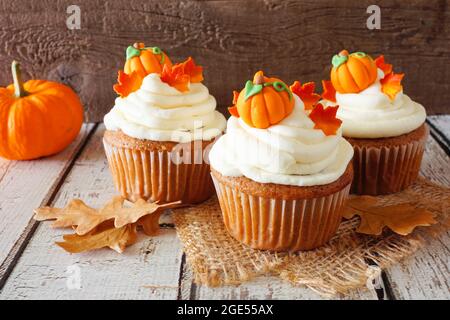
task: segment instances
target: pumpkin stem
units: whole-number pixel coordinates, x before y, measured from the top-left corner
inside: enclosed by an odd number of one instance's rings
[[[339,52],[339,56],[348,56],[349,54],[349,52],[348,51],[344,49],[345,50],[343,50]]]
[[[145,47],[144,43],[140,42],[138,43],[139,42],[135,42],[133,45],[134,48],[137,49],[143,49]]]
[[[264,77],[262,73],[263,72],[257,72],[259,73],[255,74],[254,79],[254,84],[259,85],[265,84],[264,83]]]
[[[18,62],[14,60],[12,63],[11,67],[15,92],[15,96],[18,98],[28,95],[28,93],[24,88],[23,83],[21,77],[21,71],[20,66]]]

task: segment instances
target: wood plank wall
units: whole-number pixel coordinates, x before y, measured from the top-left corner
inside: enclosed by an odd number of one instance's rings
[[[139,40],[147,44],[161,46],[176,62],[190,55],[205,67],[205,83],[216,98],[222,109],[231,103],[231,90],[241,88],[257,69],[264,69],[267,74],[278,76],[289,82],[295,79],[319,81],[328,77],[331,57],[341,49],[365,51],[374,55],[384,53],[388,61],[394,63],[396,72],[405,72],[404,89],[411,97],[425,105],[429,114],[450,113],[450,6],[447,0],[376,1],[372,0],[302,0],[258,0],[184,1],[124,0],[106,1],[84,0],[28,0],[14,1],[0,0],[0,85],[11,83],[10,62],[14,59],[20,60],[25,70],[25,78],[46,78],[61,81],[71,85],[80,95],[85,106],[87,121],[100,121],[113,104],[115,95],[112,88],[118,70],[124,64],[124,51],[127,45]],[[81,30],[70,30],[66,27],[67,7],[71,4],[79,4],[81,11]],[[372,3],[381,7],[381,30],[368,30],[365,23],[369,15],[366,10]]]

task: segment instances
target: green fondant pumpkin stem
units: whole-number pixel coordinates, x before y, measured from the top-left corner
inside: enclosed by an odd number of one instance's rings
[[[18,62],[14,60],[12,63],[11,67],[13,79],[15,94],[16,97],[19,98],[28,95],[28,93],[24,88],[23,83],[21,77],[21,71],[20,66]]]

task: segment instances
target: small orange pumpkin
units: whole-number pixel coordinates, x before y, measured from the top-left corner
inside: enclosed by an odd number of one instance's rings
[[[244,122],[250,126],[262,129],[268,128],[270,126],[278,123],[289,115],[293,111],[294,105],[294,99],[291,91],[285,83],[279,79],[265,77],[262,71],[258,71],[254,76],[253,81],[248,80],[243,90],[237,95],[236,93],[234,100],[235,106],[230,108],[231,114],[242,118]]]
[[[145,47],[144,43],[134,43],[133,46],[129,46],[126,51],[126,62],[124,68],[124,72],[129,75],[134,71],[142,78],[151,73],[161,73],[163,65],[165,64],[172,66],[172,63],[168,56],[158,47]]]
[[[339,93],[356,93],[360,92],[368,87],[373,83],[374,83],[377,77],[377,67],[373,59],[368,55],[362,52],[356,52],[351,54],[346,50],[342,50],[341,52],[333,57],[332,62],[333,67],[331,71],[331,80],[334,87]]]
[[[83,109],[79,99],[72,89],[62,84],[43,80],[32,80],[22,83],[20,69],[17,62],[13,60],[12,69],[14,83],[5,88],[0,88],[0,156],[12,160],[26,160],[39,158],[57,153],[65,148],[78,136],[83,120]]]

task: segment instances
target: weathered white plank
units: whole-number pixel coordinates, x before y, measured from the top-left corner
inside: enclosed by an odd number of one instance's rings
[[[54,244],[67,231],[50,228],[49,221],[40,224],[33,237],[7,281],[0,295],[0,299],[28,298],[101,299],[176,299],[178,294],[178,281],[182,252],[174,229],[166,229],[157,237],[145,238],[127,249],[123,256],[109,249],[102,249],[94,252],[72,255],[65,252]],[[73,167],[59,191],[55,199],[54,205],[59,207],[64,205],[74,197],[81,198],[94,207],[99,207],[116,194],[104,154],[101,140],[104,127],[99,126]],[[73,265],[79,266],[81,273],[81,288],[70,290],[67,286],[68,275],[65,271]]]
[[[424,248],[411,258],[389,269],[386,273],[393,294],[396,299],[450,299],[450,235],[448,233],[443,235],[437,240],[432,242],[432,244]],[[430,137],[422,165],[421,173],[434,182],[450,187],[450,159],[434,139]],[[446,129],[445,134],[450,135],[450,126],[442,126],[441,129]]]
[[[53,232],[48,225],[41,224],[36,233],[7,282],[0,295],[0,299],[170,299],[177,299],[179,264],[181,255],[180,248],[174,229],[165,229],[156,237],[152,238],[141,236],[137,244],[130,247],[121,255],[110,250],[104,249],[82,254],[71,255],[63,251],[53,243],[60,240],[63,232]],[[75,285],[77,281],[74,276],[78,269],[80,289]]]
[[[272,300],[315,300],[324,299],[320,295],[306,287],[299,287],[293,286],[277,277],[260,277],[237,286],[227,286],[219,288],[212,288],[204,286],[196,286],[190,291],[194,299],[203,299],[226,300],[230,299],[257,300],[263,299]],[[334,299],[351,299],[374,300],[378,299],[375,292],[366,290],[355,290],[351,296],[341,297],[335,297]]]
[[[431,124],[443,135],[449,140],[450,140],[450,115],[437,115],[433,116],[429,116],[428,119]],[[450,109],[449,107],[449,111],[450,113]]]
[[[69,168],[73,158],[85,141],[89,133],[93,128],[94,124],[88,124],[83,126],[79,135],[75,141],[67,148],[62,152],[54,156],[32,161],[10,161],[0,158],[0,263],[1,267],[0,274],[0,279],[11,261],[6,261],[6,259],[14,259],[14,254],[9,252],[16,246],[17,247],[26,235],[27,227],[32,216],[32,210],[42,204],[53,194],[54,190],[60,181],[63,175]]]

